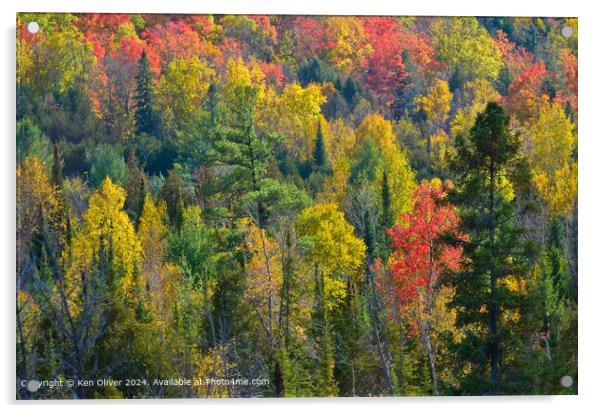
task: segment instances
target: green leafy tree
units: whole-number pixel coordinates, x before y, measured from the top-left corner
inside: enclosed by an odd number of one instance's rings
[[[46,165],[50,165],[52,156],[50,152],[50,142],[42,134],[39,128],[30,119],[26,118],[17,122],[16,140],[17,144],[17,164],[20,164],[27,156],[34,156],[44,163]]]
[[[317,204],[302,211],[298,218],[297,229],[306,247],[306,258],[309,271],[313,273],[315,293],[315,299],[312,317],[314,336],[319,348],[319,362],[317,368],[317,394],[322,396],[337,395],[338,390],[334,376],[334,362],[332,328],[330,320],[333,310],[344,302],[346,295],[346,281],[357,276],[358,272],[363,264],[366,247],[363,241],[355,236],[353,228],[345,219],[344,215],[335,204]]]
[[[89,184],[93,187],[99,187],[106,177],[110,177],[113,182],[120,185],[125,182],[127,169],[126,164],[123,158],[122,153],[119,147],[106,144],[102,144],[89,151],[86,155],[86,159],[90,167],[88,179]]]

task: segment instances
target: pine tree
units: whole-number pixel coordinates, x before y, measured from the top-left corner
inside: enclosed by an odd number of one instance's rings
[[[383,170],[383,175],[381,195],[382,199],[382,217],[383,225],[387,228],[392,227],[394,223],[394,219],[392,210],[391,205],[391,200],[390,187],[389,187],[387,171]]]
[[[366,251],[370,264],[374,260],[376,251],[377,250],[376,243],[375,225],[374,224],[373,214],[371,213],[370,209],[367,208],[364,214],[364,241],[366,245]]]
[[[459,208],[460,232],[466,234],[466,238],[454,240],[464,247],[464,259],[460,271],[452,274],[448,279],[455,292],[450,304],[457,312],[457,326],[466,329],[466,335],[459,344],[458,353],[461,363],[468,368],[462,387],[462,392],[497,394],[501,389],[500,365],[503,354],[513,352],[509,348],[512,332],[501,315],[517,309],[518,303],[517,292],[509,287],[509,276],[522,277],[526,276],[530,247],[523,239],[523,229],[519,228],[515,220],[518,203],[505,176],[515,176],[515,187],[527,179],[524,173],[524,164],[520,158],[521,142],[518,135],[511,130],[509,117],[498,104],[490,102],[483,113],[479,113],[467,139],[458,138],[456,143],[457,155],[451,162],[454,170],[459,176],[458,182],[464,183],[449,191],[449,200]]]
[[[393,214],[391,202],[391,195],[386,168],[383,172],[382,186],[381,191],[381,210],[377,225],[377,245],[376,256],[377,258],[386,259],[390,253],[390,246],[389,237],[388,237],[385,229],[392,228],[395,223],[395,220]]]
[[[323,133],[321,127],[321,123],[318,121],[317,133],[315,143],[313,156],[313,160],[314,166],[317,170],[321,172],[326,173],[330,170],[330,166],[325,144]]]
[[[138,72],[136,78],[136,86],[135,103],[136,109],[135,113],[136,129],[136,134],[144,133],[156,136],[158,132],[158,127],[157,116],[154,109],[154,100],[153,81],[148,58],[145,49],[138,62]]]

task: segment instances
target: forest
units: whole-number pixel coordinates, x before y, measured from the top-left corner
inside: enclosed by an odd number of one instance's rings
[[[21,399],[282,397],[577,394],[577,210],[578,27],[576,18],[313,16],[19,13],[16,17],[16,398]],[[74,380],[75,386],[43,385],[53,380]],[[23,384],[31,379],[43,384],[36,392]],[[35,21],[40,27],[33,34],[26,24]]]

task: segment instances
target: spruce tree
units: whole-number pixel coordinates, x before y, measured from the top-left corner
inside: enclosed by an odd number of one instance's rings
[[[320,121],[318,121],[317,133],[316,138],[313,155],[313,161],[315,169],[320,172],[327,173],[329,172],[330,168],[329,162],[325,145],[325,143]]]
[[[454,287],[454,296],[450,305],[457,313],[457,326],[466,332],[457,349],[461,365],[467,369],[461,384],[463,392],[475,394],[489,393],[496,394],[503,390],[500,366],[503,354],[509,354],[513,330],[502,314],[517,310],[519,305],[518,293],[509,286],[509,276],[522,278],[526,276],[530,247],[524,240],[524,231],[517,224],[515,218],[519,204],[512,190],[512,183],[518,188],[526,179],[524,164],[520,156],[521,142],[518,135],[511,130],[509,117],[497,103],[488,103],[484,112],[479,113],[467,139],[459,137],[456,143],[457,155],[450,163],[462,184],[449,191],[449,200],[459,208],[460,223],[460,233],[466,234],[466,238],[454,240],[465,249],[461,271],[451,274],[447,281]]]
[[[390,188],[388,182],[388,177],[387,172],[385,169],[383,172],[382,187],[381,193],[382,201],[382,217],[383,225],[388,228],[392,227],[394,224],[394,219],[392,211],[391,203],[391,199]]]
[[[382,260],[386,260],[390,253],[390,239],[386,232],[387,228],[392,228],[395,223],[394,215],[392,209],[390,187],[388,181],[388,177],[386,169],[383,172],[381,194],[381,209],[378,221],[378,228],[377,232],[378,236],[378,242],[376,256]]]
[[[138,72],[136,76],[135,110],[136,134],[144,133],[151,135],[156,136],[158,131],[158,126],[157,117],[153,106],[154,100],[153,81],[148,58],[145,49],[138,62]]]

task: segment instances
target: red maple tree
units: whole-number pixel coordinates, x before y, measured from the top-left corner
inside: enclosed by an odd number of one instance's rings
[[[402,311],[420,299],[425,300],[428,307],[432,305],[431,300],[437,281],[444,272],[450,270],[458,270],[462,255],[461,248],[452,246],[440,241],[441,236],[449,232],[457,232],[458,220],[453,206],[445,202],[444,185],[424,182],[413,193],[414,203],[413,209],[409,213],[401,215],[399,223],[386,231],[391,238],[391,246],[393,250],[389,258],[392,278],[386,287],[382,277],[380,284],[382,288],[387,290],[393,308],[398,311]],[[377,267],[382,267],[382,263],[377,263]]]

